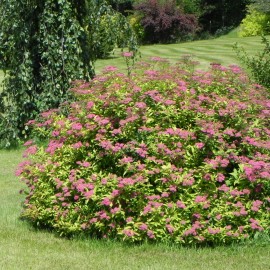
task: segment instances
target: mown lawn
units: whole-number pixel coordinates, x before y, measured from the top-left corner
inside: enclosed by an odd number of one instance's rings
[[[175,44],[163,45],[152,45],[140,47],[141,57],[139,60],[145,60],[155,56],[168,58],[172,62],[176,62],[184,55],[191,55],[193,59],[200,63],[199,68],[206,69],[212,61],[223,65],[240,64],[239,60],[237,59],[235,51],[233,51],[233,45],[237,43],[241,46],[243,46],[249,55],[254,55],[263,48],[260,37],[252,37],[240,38],[229,34],[229,35],[214,39]],[[96,64],[96,68],[97,72],[100,72],[104,66],[113,65],[119,67],[123,72],[126,68],[126,65],[120,51],[117,49],[110,59],[99,60]]]
[[[164,57],[169,59],[172,62],[176,62],[184,55],[191,55],[193,59],[199,62],[199,68],[206,69],[210,63],[215,62],[221,63],[223,65],[240,64],[239,60],[237,59],[235,51],[232,49],[234,44],[237,43],[245,48],[249,55],[255,55],[259,50],[263,48],[260,37],[252,37],[240,38],[233,32],[225,36],[215,39],[196,41],[177,44],[159,45],[155,45],[141,46],[139,50],[141,55],[138,59],[138,61],[146,60],[154,56]],[[125,59],[121,55],[121,50],[115,50],[115,52],[111,54],[111,58],[99,60],[95,63],[95,68],[97,73],[100,73],[105,66],[111,66],[109,65],[117,66],[122,72],[126,72],[126,66]],[[0,69],[0,83],[3,78],[3,73]]]

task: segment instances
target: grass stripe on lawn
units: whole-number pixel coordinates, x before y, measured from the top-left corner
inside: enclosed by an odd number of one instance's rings
[[[141,46],[140,49],[142,60],[155,56],[158,56],[168,58],[173,62],[175,62],[181,58],[181,56],[188,54],[193,56],[194,60],[201,62],[199,68],[206,69],[211,62],[218,62],[224,65],[236,64],[240,65],[240,63],[236,56],[236,54],[233,50],[233,46],[236,42],[241,46],[243,46],[249,55],[254,55],[263,48],[260,37],[248,37],[244,38],[226,36],[215,39],[189,42],[177,44],[155,45]],[[96,64],[96,69],[98,73],[106,66],[111,65],[117,66],[123,71],[127,68],[124,60],[121,56],[120,50],[116,50],[111,59],[98,60]]]

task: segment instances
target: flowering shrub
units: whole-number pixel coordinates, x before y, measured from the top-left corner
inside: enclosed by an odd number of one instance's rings
[[[168,241],[185,244],[200,243],[227,243],[250,237],[259,232],[269,230],[270,190],[270,131],[269,127],[270,101],[266,99],[266,90],[259,85],[252,85],[238,66],[224,67],[214,63],[208,72],[188,70],[188,59],[173,66],[164,59],[155,56],[150,63],[137,63],[139,67],[128,76],[120,73],[112,66],[106,68],[103,75],[97,77],[89,83],[76,82],[72,90],[77,97],[77,101],[70,104],[69,115],[65,116],[58,111],[43,112],[41,122],[30,121],[37,133],[49,138],[47,146],[39,146],[30,141],[26,143],[25,160],[18,168],[17,173],[28,186],[22,215],[35,224],[52,228],[61,234],[68,236],[82,233],[92,237],[121,239],[127,241]]]

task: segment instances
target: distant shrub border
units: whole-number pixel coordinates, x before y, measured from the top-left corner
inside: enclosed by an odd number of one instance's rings
[[[255,55],[256,56],[251,56],[245,51],[243,47],[239,47],[237,43],[234,45],[234,49],[237,54],[238,59],[242,62],[242,63],[249,71],[254,80],[268,89],[270,95],[270,40],[268,40],[265,36],[261,36],[262,40],[261,42],[264,46],[263,50]]]
[[[39,122],[31,121],[36,133],[49,139],[48,145],[40,146],[31,141],[26,142],[25,161],[20,164],[17,173],[28,186],[22,216],[37,225],[52,228],[63,236],[82,234],[90,237],[119,239],[136,242],[145,241],[172,242],[184,244],[204,243],[221,244],[252,237],[258,232],[269,231],[270,189],[270,130],[269,126],[270,100],[265,99],[267,92],[259,85],[251,84],[238,66],[224,67],[218,64],[213,64],[208,72],[194,71],[188,58],[174,65],[169,65],[165,59],[154,57],[150,63],[139,63],[137,68],[128,76],[118,72],[114,66],[107,67],[102,75],[97,77],[89,83],[76,81],[72,90],[77,98],[76,102],[71,102],[68,117],[55,110],[44,112]]]
[[[262,35],[266,35],[270,33],[270,27],[269,22],[270,18],[270,14],[258,11],[255,9],[251,7],[248,8],[248,13],[244,19],[242,21],[240,25],[240,31],[239,33],[240,37],[244,37]]]

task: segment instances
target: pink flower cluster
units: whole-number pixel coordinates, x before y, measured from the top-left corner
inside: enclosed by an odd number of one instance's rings
[[[253,85],[238,66],[224,67],[214,63],[209,71],[197,71],[186,67],[189,62],[170,65],[163,59],[156,56],[150,63],[139,63],[139,70],[133,69],[129,76],[118,73],[116,68],[112,66],[106,68],[103,74],[98,76],[88,83],[77,82],[72,90],[77,100],[69,103],[69,115],[62,115],[59,109],[42,113],[40,122],[31,122],[36,131],[46,135],[49,141],[45,147],[36,145],[32,140],[25,143],[25,156],[30,160],[21,164],[16,174],[21,177],[27,186],[23,215],[34,222],[54,228],[63,235],[80,234],[82,231],[88,235],[100,238],[116,238],[128,241],[169,241],[186,244],[207,242],[216,243],[227,243],[254,236],[256,232],[265,230],[269,227],[270,193],[269,181],[270,177],[269,102],[264,88]],[[122,55],[130,61],[132,57],[131,53],[127,52]]]

